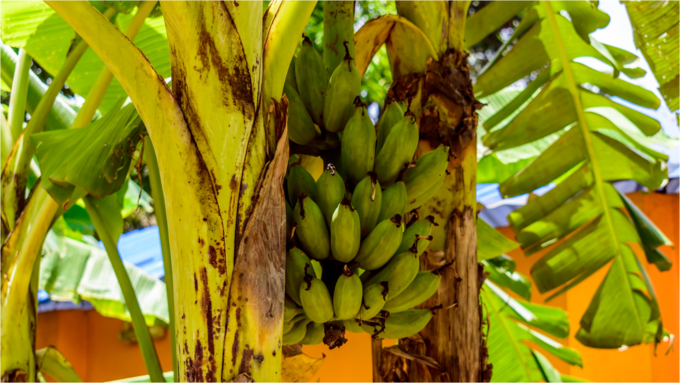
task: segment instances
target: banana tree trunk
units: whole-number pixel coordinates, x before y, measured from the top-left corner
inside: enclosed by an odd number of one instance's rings
[[[171,92],[141,52],[108,23],[103,22],[95,9],[86,3],[47,2],[85,39],[117,78],[135,105],[146,126],[155,149],[166,203],[175,299],[175,328],[179,373],[175,379],[185,381],[280,381],[285,243],[285,209],[282,184],[288,157],[286,128],[287,102],[280,99],[285,76],[297,41],[289,36],[299,36],[305,25],[290,18],[296,14],[304,22],[314,8],[314,2],[277,2],[275,15],[262,21],[262,2],[162,2],[171,55],[172,85]]]
[[[397,3],[399,14],[415,24],[428,38],[439,55],[439,61],[429,60],[425,74],[413,74],[402,77],[394,83],[389,95],[398,100],[414,100],[420,104],[411,106],[413,110],[421,110],[420,121],[421,139],[417,157],[443,144],[450,147],[449,165],[443,185],[433,197],[419,209],[420,218],[432,215],[439,226],[433,228],[434,240],[422,261],[429,270],[449,265],[443,269],[440,287],[433,297],[423,304],[422,308],[442,308],[420,334],[422,340],[401,342],[403,349],[414,354],[424,354],[435,359],[442,369],[428,367],[416,361],[409,361],[409,381],[490,381],[491,374],[482,326],[483,316],[479,298],[480,288],[484,278],[482,266],[477,262],[476,207],[476,174],[477,168],[476,145],[477,109],[482,106],[474,97],[466,53],[462,51],[466,16],[469,2],[464,1],[406,2]]]

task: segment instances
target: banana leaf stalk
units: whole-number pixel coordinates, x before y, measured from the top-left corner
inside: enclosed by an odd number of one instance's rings
[[[154,213],[159,230],[164,268],[165,275],[164,279],[166,285],[169,315],[169,324],[174,376],[178,376],[178,367],[177,350],[175,329],[174,288],[172,269],[172,261],[169,242],[167,216],[165,206],[165,200],[160,177],[160,171],[151,139],[147,136],[144,142],[144,159],[146,163],[154,202]]]
[[[25,114],[28,85],[28,76],[31,64],[31,58],[22,47],[19,51],[17,68],[15,71],[10,98],[8,118],[13,138],[12,144],[17,140],[23,128],[23,122]]]
[[[131,316],[136,337],[137,337],[146,367],[153,381],[161,382],[164,381],[163,372],[148,328],[146,324],[135,293],[119,254],[115,243],[110,233],[92,196],[86,196],[84,200],[88,214],[94,225],[96,231],[104,245],[112,265],[123,294],[126,304]]]

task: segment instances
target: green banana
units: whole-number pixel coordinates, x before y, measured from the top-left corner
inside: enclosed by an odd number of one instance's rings
[[[356,185],[374,168],[376,135],[375,128],[366,110],[366,106],[357,95],[355,102],[355,108],[354,113],[347,123],[344,131],[342,135],[341,156],[342,168],[345,173],[343,177],[350,182]]]
[[[285,290],[288,295],[297,305],[301,305],[300,294],[300,285],[304,279],[306,268],[313,266],[308,256],[302,251],[296,247],[293,247],[288,250],[286,255],[285,278]]]
[[[410,168],[405,171],[403,179],[406,185],[408,200],[411,201],[431,188],[439,179],[439,177],[444,177],[448,162],[448,146],[441,145],[436,149],[431,151],[422,156],[416,161],[416,165]]]
[[[392,101],[391,99],[386,99],[387,104],[383,113],[378,123],[378,129],[377,140],[376,153],[380,152],[386,139],[390,132],[392,127],[402,120],[404,116],[404,111],[400,103]]]
[[[335,259],[345,263],[350,261],[358,254],[361,244],[361,230],[359,213],[352,206],[348,199],[344,198],[338,206],[333,214],[331,225],[331,250]]]
[[[334,164],[330,163],[326,165],[326,168],[316,182],[316,190],[319,191],[316,201],[323,214],[329,228],[330,227],[333,215],[336,209],[345,196],[346,187],[344,181],[340,175],[336,170]]]
[[[318,133],[313,121],[301,100],[296,90],[292,87],[286,84],[284,86],[284,93],[289,101],[288,110],[288,138],[299,145],[306,145],[312,142],[317,137]]]
[[[306,253],[313,258],[318,259],[324,259],[328,257],[330,252],[330,240],[328,231],[321,211],[316,203],[303,192],[299,197],[298,202],[294,210],[294,219],[296,226],[295,233]]]
[[[378,218],[378,222],[381,222],[392,217],[396,214],[404,214],[407,201],[407,194],[405,184],[403,181],[399,180],[382,191],[382,199],[380,212]]]
[[[297,83],[295,74],[296,58],[294,55],[289,66],[284,84],[284,86],[289,86],[294,89],[297,94]]]
[[[349,319],[341,322],[347,331],[354,333],[362,333],[366,332],[364,330],[356,319]]]
[[[413,282],[396,298],[390,300],[384,305],[383,310],[394,313],[406,310],[415,307],[430,298],[438,289],[441,279],[441,275],[436,271],[423,271],[418,273]]]
[[[358,275],[352,272],[348,266],[344,264],[343,274],[339,277],[335,286],[333,298],[333,304],[335,316],[338,320],[342,320],[354,318],[360,310],[362,302],[362,285]]]
[[[320,344],[323,340],[325,332],[324,324],[312,322],[307,325],[306,334],[302,339],[300,343],[304,345],[313,345]]]
[[[366,270],[375,270],[386,264],[395,253],[402,242],[403,228],[402,215],[396,214],[391,218],[384,220],[378,224],[362,242],[358,253],[354,260],[362,268]]]
[[[302,302],[302,306],[307,316],[313,321],[319,323],[323,323],[330,320],[333,317],[334,313],[332,300],[327,288],[323,281],[309,274],[305,278],[300,287],[300,297]]]
[[[286,239],[287,241],[291,239],[292,235],[292,230],[294,222],[293,217],[293,210],[288,202],[289,201],[285,201],[286,211]]]
[[[284,301],[284,323],[288,322],[292,319],[301,311],[299,306],[288,296],[285,296]]]
[[[361,225],[361,237],[364,238],[371,232],[378,222],[382,201],[382,193],[380,185],[377,181],[375,172],[369,172],[358,184],[355,189],[351,199],[351,204],[358,212]]]
[[[401,253],[413,248],[417,242],[417,248],[416,255],[421,255],[427,248],[431,240],[432,226],[439,226],[435,222],[433,216],[429,216],[424,219],[422,219],[408,226],[404,232],[402,241],[396,253]]]
[[[314,122],[318,125],[323,125],[323,120],[322,116],[324,109],[324,104],[328,83],[328,77],[322,57],[316,50],[308,37],[304,35],[304,39],[297,56],[295,68],[295,74],[298,93],[302,101]]]
[[[410,250],[397,255],[392,258],[382,270],[370,278],[366,284],[368,286],[382,282],[388,282],[389,291],[387,296],[387,300],[393,299],[403,292],[412,282],[415,278],[419,270],[419,257]]]
[[[316,200],[317,192],[316,184],[311,174],[298,162],[293,163],[290,167],[286,178],[288,197],[291,206],[295,207],[300,195],[304,193],[309,196],[312,200]]]
[[[411,336],[421,331],[429,322],[433,316],[432,310],[427,309],[417,310],[413,309],[400,312],[389,315],[385,320],[373,325],[363,324],[362,327],[367,332],[378,338],[385,339],[399,339]]]
[[[291,330],[283,334],[283,338],[282,343],[283,345],[287,345],[299,343],[305,336],[307,330],[307,326],[310,322],[309,318],[298,322],[294,324]]]
[[[407,203],[406,210],[408,211],[412,210],[421,206],[436,194],[439,190],[443,184],[446,178],[443,173],[434,184],[429,189],[418,196],[414,198],[409,198]]]
[[[379,182],[386,188],[396,181],[400,173],[412,160],[418,145],[419,139],[419,132],[415,117],[409,111],[401,121],[391,128],[389,134],[386,138],[382,147],[376,157],[375,164],[375,170],[378,175]]]
[[[346,55],[342,61],[333,72],[330,78],[328,89],[324,105],[323,114],[324,125],[327,131],[336,133],[344,130],[345,126],[354,113],[353,100],[360,94],[361,88],[361,77],[355,65],[354,60],[350,55],[347,41],[344,42]]]
[[[299,314],[293,317],[293,319],[288,322],[285,322],[283,328],[283,334],[285,334],[292,330],[295,324],[305,319],[308,319],[306,315],[303,313],[299,313]]]
[[[356,316],[361,320],[369,320],[377,315],[383,308],[386,302],[386,298],[389,291],[389,287],[388,282],[383,282],[371,285],[365,288],[363,292],[363,301],[360,313]]]

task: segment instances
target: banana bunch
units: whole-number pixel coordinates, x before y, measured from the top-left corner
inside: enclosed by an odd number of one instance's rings
[[[361,87],[361,79],[353,58],[349,54],[348,42],[344,42],[345,50],[345,57],[329,77],[321,55],[317,52],[309,38],[305,36],[297,56],[291,62],[284,85],[284,93],[287,97],[289,102],[288,113],[288,135],[293,147],[304,152],[317,152],[331,150],[340,146],[339,134],[345,129],[347,123],[354,114],[354,107],[353,100],[360,95]]]
[[[328,79],[322,57],[306,36],[297,55],[290,65],[284,88],[289,101],[288,128],[292,154],[285,181],[288,245],[286,260],[284,320],[284,344],[300,343],[310,345],[323,342],[332,348],[345,344],[344,332],[369,333],[375,337],[392,339],[406,337],[418,332],[432,319],[433,311],[413,308],[427,301],[436,291],[441,279],[438,271],[420,271],[420,257],[432,240],[432,227],[437,225],[431,216],[418,220],[417,208],[434,195],[443,183],[449,159],[448,147],[442,146],[414,160],[419,140],[419,120],[400,103],[389,101],[376,127],[360,97],[361,79],[345,41],[345,57]],[[316,157],[318,167],[310,173],[312,157]]]

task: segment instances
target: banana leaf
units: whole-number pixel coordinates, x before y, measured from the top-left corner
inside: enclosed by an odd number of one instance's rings
[[[123,295],[106,252],[96,245],[57,235],[54,231],[50,231],[43,246],[43,255],[40,272],[40,288],[46,290],[53,301],[68,301],[79,304],[82,300],[89,301],[101,315],[131,322],[130,315],[125,305]],[[147,325],[160,325],[166,327],[169,320],[165,285],[164,282],[147,274],[139,268],[124,261],[125,267],[136,294]]]
[[[43,1],[9,1],[3,3],[3,11],[1,17],[0,35],[5,44],[15,47],[23,47],[48,73],[56,73],[61,66],[76,34],[74,30]],[[170,76],[170,56],[164,21],[162,17],[147,18],[134,40],[135,45],[143,52],[159,74],[165,78]],[[104,64],[94,51],[89,49],[83,56],[66,82],[72,91],[85,97],[94,83]],[[114,78],[102,101],[99,110],[105,114],[127,96],[119,82]],[[126,14],[118,14],[114,22],[120,30],[125,30],[137,11]],[[95,7],[102,9],[102,2],[92,2]]]
[[[624,2],[633,27],[634,35],[634,40],[638,49],[642,52],[660,86],[659,90],[670,110],[675,111],[680,110],[679,99],[679,81],[678,34],[679,30],[678,19],[680,12],[680,6],[678,2],[672,1],[668,2],[650,1],[638,1],[636,2]]]
[[[501,194],[506,197],[524,194],[551,183],[558,184],[554,189],[510,214],[508,219],[526,255],[547,249],[532,267],[531,274],[541,292],[554,291],[552,297],[560,295],[604,267],[608,273],[581,319],[577,340],[590,347],[613,348],[660,340],[662,332],[660,312],[651,283],[631,247],[632,243],[642,244],[643,228],[634,220],[643,221],[632,213],[627,214],[624,202],[610,182],[631,179],[651,189],[656,189],[667,177],[666,156],[649,147],[652,143],[667,146],[676,144],[660,132],[659,122],[606,96],[615,96],[644,108],[658,108],[660,101],[653,93],[616,77],[619,71],[626,73],[635,58],[631,53],[602,44],[587,35],[609,21],[593,4],[584,2],[541,2],[532,7],[525,18],[534,15],[516,44],[478,77],[475,89],[477,95],[487,97],[535,71],[535,85],[528,84],[529,91],[506,104],[518,107],[520,111],[503,108],[488,118],[490,128],[482,142],[496,153],[536,143],[552,135],[559,135],[532,160],[500,185]],[[614,76],[595,70],[573,61],[580,57],[593,57],[611,66]],[[664,268],[669,265],[649,245],[649,260]],[[660,236],[660,232],[651,226],[643,226]]]

